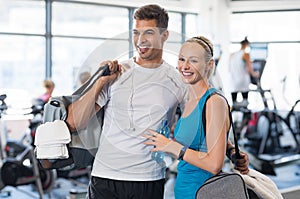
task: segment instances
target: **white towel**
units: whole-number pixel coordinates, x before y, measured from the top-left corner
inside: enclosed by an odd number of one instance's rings
[[[242,176],[246,184],[259,194],[266,199],[283,199],[283,198],[275,183],[268,177],[265,175],[255,170],[251,169],[248,170],[250,171],[246,174],[240,174],[239,171],[235,170],[234,171]]]
[[[53,144],[62,143],[66,144],[70,142],[71,140],[71,136],[67,126],[65,122],[61,120],[56,120],[53,122],[47,122],[37,127],[36,133],[35,136],[35,145],[37,146],[43,144]]]
[[[64,159],[69,157],[68,150],[66,144],[60,144],[54,145],[55,144],[51,145],[47,145],[43,146],[44,145],[38,146],[36,148],[36,158],[39,159]]]
[[[41,125],[37,128],[35,137],[36,155],[37,159],[61,159],[68,158],[69,156],[68,152],[67,145],[71,140],[71,136],[67,126],[65,122],[60,120],[56,120],[53,122],[45,122],[47,123]]]

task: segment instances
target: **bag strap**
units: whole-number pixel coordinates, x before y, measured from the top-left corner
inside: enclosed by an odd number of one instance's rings
[[[90,89],[96,81],[97,80],[102,76],[106,76],[110,74],[109,66],[107,63],[106,65],[99,67],[95,73],[81,86],[71,95],[82,95]],[[99,72],[103,70],[103,72],[101,73]]]
[[[230,107],[228,103],[226,98],[220,93],[217,91],[214,92],[210,93],[208,97],[207,97],[203,107],[202,116],[202,122],[204,126],[203,125],[205,134],[206,132],[206,104],[208,100],[212,95],[217,94],[224,98],[226,100],[228,107],[229,114],[230,124],[233,134],[234,141],[235,153],[235,157],[236,159],[240,159],[241,158],[239,146],[238,148],[238,144],[237,137],[233,123],[232,115],[230,109]]]
[[[230,122],[233,134],[234,140],[235,154],[235,158],[240,159],[241,159],[240,150],[238,146],[237,136],[236,133],[233,123],[232,115],[230,109],[229,105],[228,104],[229,110],[229,114]]]

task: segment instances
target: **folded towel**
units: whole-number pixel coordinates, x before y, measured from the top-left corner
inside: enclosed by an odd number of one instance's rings
[[[71,142],[71,136],[67,126],[65,122],[61,120],[56,120],[53,122],[47,122],[39,126],[38,127],[36,131],[35,137],[36,155],[37,159],[61,159],[68,158],[69,156],[67,146],[67,144]]]
[[[44,145],[38,146],[36,148],[36,158],[39,159],[64,159],[69,157],[68,150],[66,144],[59,144],[55,145],[48,145],[42,146]]]
[[[67,126],[65,122],[61,120],[56,120],[53,122],[47,122],[37,127],[36,133],[35,136],[35,143],[33,143],[37,146],[39,145],[54,144],[65,144],[70,143],[71,139],[71,136]]]

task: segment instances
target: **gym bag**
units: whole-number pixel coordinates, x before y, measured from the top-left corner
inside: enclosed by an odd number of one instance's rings
[[[196,195],[196,199],[216,199],[220,198],[229,199],[249,199],[248,192],[246,188],[246,185],[243,179],[240,175],[236,173],[232,173],[220,172],[219,174],[215,175],[207,180],[198,190]]]
[[[69,157],[64,159],[50,159],[51,165],[50,169],[64,169],[83,168],[92,165],[93,161],[99,145],[100,137],[102,129],[103,115],[103,107],[89,121],[87,127],[81,130],[71,133],[71,141],[67,147],[69,153]],[[71,95],[65,96],[52,97],[48,103],[44,107],[43,123],[50,122],[57,120],[62,120],[64,121],[67,117],[67,109],[70,104],[74,102],[86,93],[93,85],[97,79],[110,73],[108,65],[104,65],[106,66],[99,67],[97,71],[79,88]]]

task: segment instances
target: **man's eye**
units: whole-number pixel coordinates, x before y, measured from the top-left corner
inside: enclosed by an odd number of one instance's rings
[[[180,61],[184,61],[184,58],[179,58],[178,60]]]
[[[146,31],[145,34],[150,34],[151,35],[155,33],[152,31]]]

